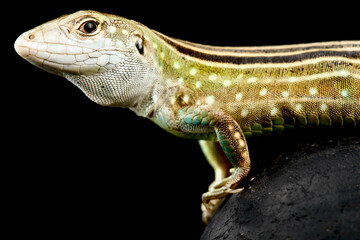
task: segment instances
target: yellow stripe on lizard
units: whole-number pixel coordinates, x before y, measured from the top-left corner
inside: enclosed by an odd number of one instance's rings
[[[18,54],[36,66],[50,72],[64,77],[78,87],[93,101],[104,106],[124,107],[130,109],[139,115],[150,119],[167,131],[178,136],[199,140],[203,152],[215,171],[215,182],[210,185],[209,192],[203,194],[203,218],[205,222],[211,217],[223,197],[231,193],[240,192],[236,188],[239,183],[250,171],[250,157],[246,141],[246,137],[276,134],[280,134],[290,129],[308,127],[360,127],[360,41],[339,41],[279,46],[251,47],[220,47],[208,46],[172,38],[150,29],[139,23],[117,16],[91,11],[80,11],[73,14],[63,16],[24,33],[15,41],[15,48]],[[228,161],[234,166],[229,177],[229,165],[224,162]]]

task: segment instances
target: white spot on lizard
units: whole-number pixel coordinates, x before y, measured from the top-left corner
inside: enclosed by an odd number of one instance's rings
[[[197,70],[196,68],[195,68],[191,68],[190,73],[190,74],[194,76],[195,74],[196,76]]]
[[[231,85],[231,81],[229,80],[224,80],[223,82],[223,86],[226,87],[230,86]]]
[[[260,90],[259,95],[261,96],[265,96],[267,94],[267,90],[268,89],[264,88]]]
[[[284,91],[283,93],[282,91],[282,95],[285,99],[286,98],[289,96],[289,92],[288,91]]]
[[[309,94],[313,96],[317,94],[317,92],[318,92],[316,88],[310,88],[309,90]]]
[[[199,81],[198,80],[195,84],[196,89],[197,88],[200,88],[202,85],[203,84]]]
[[[255,83],[257,81],[257,77],[251,77],[246,81],[249,83]]]
[[[297,111],[301,111],[302,109],[302,104],[299,103],[295,105],[295,110]]]
[[[242,99],[243,95],[244,94],[240,92],[236,94],[235,97],[236,100],[239,101]]]
[[[327,105],[324,103],[323,102],[320,106],[320,109],[321,111],[325,111],[327,109]]]
[[[246,109],[242,109],[241,114],[242,117],[246,117],[248,114],[248,110]]]
[[[347,97],[348,95],[348,90],[344,89],[341,91],[341,96],[343,97]]]
[[[210,95],[206,97],[206,103],[210,105],[212,105],[215,101],[215,97],[212,95]]]
[[[210,74],[209,77],[208,77],[210,81],[215,81],[217,79],[217,75],[215,74]]]
[[[173,65],[175,69],[180,69],[180,64],[177,62],[176,61]]]
[[[276,107],[275,107],[271,109],[270,114],[271,116],[275,116],[277,114],[278,110]]]

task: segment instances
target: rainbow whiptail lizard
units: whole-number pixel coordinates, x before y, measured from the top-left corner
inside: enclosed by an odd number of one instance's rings
[[[51,73],[63,76],[79,88],[92,100],[100,105],[129,108],[140,116],[148,118],[167,131],[177,136],[198,140],[207,159],[215,171],[215,180],[209,187],[209,191],[202,196],[203,218],[205,222],[211,217],[222,199],[229,194],[239,192],[236,188],[241,180],[247,175],[250,169],[250,159],[246,138],[254,136],[280,134],[294,128],[315,127],[353,127],[360,126],[360,41],[344,41],[261,47],[216,47],[197,44],[168,37],[139,23],[116,16],[92,11],[80,11],[73,14],[63,16],[24,33],[15,41],[15,48],[18,54],[33,64]],[[234,167],[229,169],[227,161]]]

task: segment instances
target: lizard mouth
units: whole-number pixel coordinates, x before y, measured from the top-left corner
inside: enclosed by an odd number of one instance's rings
[[[98,73],[102,73],[113,68],[125,58],[125,51],[114,46],[98,49],[96,47],[106,44],[104,39],[103,42],[96,42],[92,44],[91,42],[84,42],[88,45],[82,45],[75,41],[68,35],[66,26],[56,25],[50,34],[44,34],[43,29],[39,27],[24,33],[18,37],[14,45],[15,51],[23,58],[32,64],[50,73],[62,76],[65,74],[84,75],[90,75]]]
[[[17,54],[32,64],[53,74],[59,75],[63,76],[62,72],[64,68],[63,64],[56,63],[51,61],[51,55],[48,50],[49,43],[43,42],[39,38],[36,33],[35,29],[24,33],[18,37],[14,44],[14,47]]]

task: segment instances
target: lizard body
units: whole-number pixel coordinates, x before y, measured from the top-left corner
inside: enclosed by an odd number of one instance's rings
[[[30,62],[47,71],[64,77],[80,88],[92,101],[105,106],[125,107],[132,110],[140,116],[148,118],[167,131],[178,136],[200,140],[200,145],[206,157],[215,170],[215,182],[209,186],[209,192],[203,194],[203,219],[207,222],[220,203],[220,199],[231,193],[235,193],[238,183],[246,176],[250,169],[250,159],[245,138],[255,136],[277,134],[296,128],[311,127],[353,127],[360,126],[360,41],[345,41],[259,47],[216,47],[197,44],[168,37],[139,23],[116,16],[92,11],[80,11],[70,15],[66,15],[24,33],[15,42],[16,52]],[[229,177],[229,167],[220,151],[223,151],[233,167]]]

